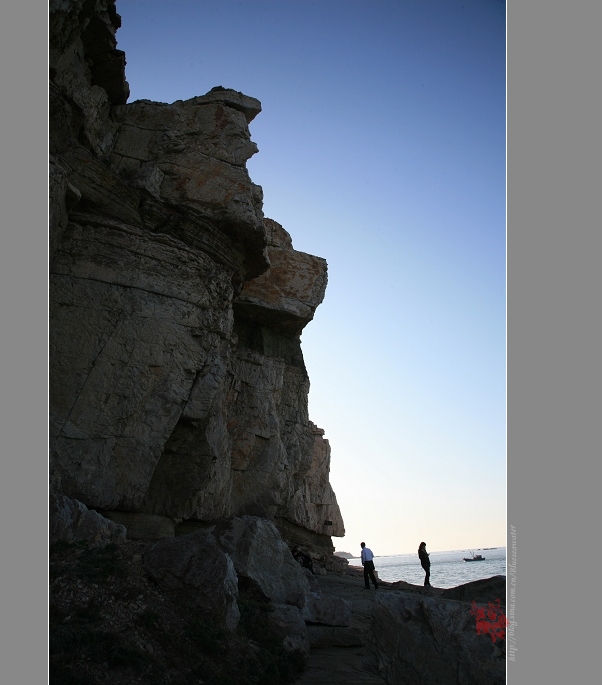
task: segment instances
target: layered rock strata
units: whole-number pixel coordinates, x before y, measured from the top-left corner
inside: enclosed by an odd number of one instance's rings
[[[344,536],[343,521],[329,481],[330,448],[321,431],[309,421],[307,402],[309,383],[300,346],[300,334],[324,296],[328,271],[325,260],[294,250],[289,233],[262,214],[262,189],[250,180],[245,163],[257,150],[247,127],[262,108],[255,98],[217,86],[204,96],[169,104],[140,101],[129,104],[124,54],[116,48],[115,32],[121,23],[112,0],[57,0],[50,3],[50,471],[52,488],[126,526],[129,537],[163,538],[220,518],[249,514],[274,521],[289,544],[296,537],[316,557],[326,558],[333,552],[330,535]]]

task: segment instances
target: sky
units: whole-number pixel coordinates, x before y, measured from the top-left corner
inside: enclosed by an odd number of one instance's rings
[[[505,2],[501,0],[193,0],[116,0],[123,23],[117,34],[118,48],[125,51],[131,98],[170,102],[202,95],[218,84],[261,100],[263,110],[249,126],[259,152],[246,163],[252,180],[264,189],[264,214],[282,224],[292,237],[294,248],[328,260],[328,284],[325,299],[302,334],[302,348],[311,384],[309,399],[310,419],[324,430],[331,447],[331,480],[345,523],[346,537],[333,539],[336,550],[357,554],[362,540],[379,556],[414,552],[423,539],[429,551],[498,547],[506,544],[506,98]]]

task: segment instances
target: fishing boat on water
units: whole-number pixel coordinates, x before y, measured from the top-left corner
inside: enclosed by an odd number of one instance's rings
[[[465,557],[462,559],[466,562],[477,561],[484,561],[485,559],[482,555],[478,554],[475,555],[471,550],[471,558],[467,558]]]

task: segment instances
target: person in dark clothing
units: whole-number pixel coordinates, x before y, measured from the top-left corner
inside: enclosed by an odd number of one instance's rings
[[[373,560],[373,554],[371,550],[365,546],[365,542],[361,542],[361,561],[364,571],[364,577],[365,589],[370,589],[369,580],[370,579],[374,585],[375,589],[378,589],[378,585],[374,573],[375,568]]]
[[[418,554],[422,567],[425,571],[425,575],[424,586],[430,586],[430,562],[429,555],[426,550],[426,542],[421,542],[418,549]]]

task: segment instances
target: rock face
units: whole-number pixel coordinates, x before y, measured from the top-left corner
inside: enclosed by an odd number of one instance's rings
[[[245,516],[220,521],[207,529],[215,538],[222,549],[231,557],[238,576],[252,582],[268,600],[276,604],[288,604],[303,607],[305,593],[309,591],[309,583],[300,566],[294,559],[287,545],[283,542],[277,529],[271,522],[257,517]]]
[[[316,308],[323,300],[327,283],[327,265],[324,259],[293,250],[291,236],[276,221],[265,219],[265,225],[268,242],[268,255],[270,266],[265,273],[244,284],[240,295],[235,301],[235,310],[239,317],[262,324],[277,331],[298,334],[313,316]]]
[[[290,605],[277,604],[272,606],[272,611],[267,615],[272,629],[280,639],[284,648],[288,652],[293,652],[297,651],[308,655],[310,648],[310,642],[307,627],[298,608]]]
[[[488,635],[478,634],[470,603],[438,597],[429,597],[406,592],[395,592],[377,595],[372,607],[371,650],[379,673],[389,685],[503,685],[505,681],[505,656],[501,647],[503,643],[494,644]],[[467,586],[461,586],[453,589],[462,593]]]
[[[320,624],[331,626],[339,626],[346,627],[351,625],[351,602],[345,599],[332,596],[324,595],[319,592],[311,592],[305,594],[305,602],[303,608],[302,616],[307,623]]]
[[[158,538],[175,534],[178,524],[215,521],[224,517],[251,515],[275,521],[287,544],[298,538],[315,558],[327,559],[333,550],[330,535],[344,536],[343,521],[328,478],[331,451],[322,431],[309,422],[307,403],[309,383],[300,346],[300,334],[324,296],[328,271],[325,260],[294,250],[290,236],[280,225],[262,216],[262,189],[251,181],[244,164],[257,150],[247,125],[262,110],[258,100],[219,86],[202,96],[169,104],[140,101],[129,104],[124,54],[116,48],[115,33],[121,22],[113,0],[53,0],[50,4],[50,466],[52,488],[126,526],[131,537]]]
[[[233,630],[237,625],[240,615],[236,601],[239,586],[270,603],[269,621],[288,651],[308,652],[310,643],[306,624],[319,624],[325,626],[350,626],[352,601],[321,592],[313,576],[315,592],[306,575],[307,569],[303,569],[295,560],[274,524],[262,518],[245,516],[225,519],[187,534],[161,540],[151,545],[144,558],[145,569],[161,588],[186,606],[196,606],[220,626]]]
[[[201,531],[185,536],[162,540],[156,543],[149,549],[144,558],[145,569],[157,582],[161,588],[187,606],[198,608],[211,618],[217,625],[233,630],[239,622],[240,614],[236,600],[238,592],[238,579],[231,559],[219,546],[211,535]]]
[[[506,577],[501,575],[497,575],[491,577],[477,580],[456,587],[443,590],[440,595],[442,598],[456,600],[464,602],[474,602],[482,604],[494,601],[499,597],[502,604],[505,604],[506,590]]]

